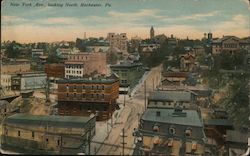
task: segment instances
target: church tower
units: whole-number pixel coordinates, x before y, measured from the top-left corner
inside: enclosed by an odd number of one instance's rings
[[[151,26],[150,33],[150,39],[153,39],[154,37],[154,30],[153,26]]]

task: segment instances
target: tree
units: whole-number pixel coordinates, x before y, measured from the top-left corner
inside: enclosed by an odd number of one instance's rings
[[[12,41],[8,46],[7,44],[6,53],[7,57],[10,58],[17,58],[19,56],[20,52],[20,50],[21,44],[17,43],[14,41]]]

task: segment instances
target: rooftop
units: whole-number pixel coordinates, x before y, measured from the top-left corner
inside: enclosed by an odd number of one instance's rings
[[[135,67],[143,65],[140,63],[134,63],[126,62],[122,62],[124,63],[113,65],[111,65],[110,68],[124,68]]]
[[[83,128],[87,122],[91,120],[93,118],[88,117],[84,117],[68,116],[56,116],[34,115],[19,113],[17,114],[15,114],[9,117],[5,120],[5,123],[12,124],[18,124],[37,125],[51,125],[61,127],[74,127]]]
[[[186,91],[177,91],[171,90],[173,91],[155,91],[151,93],[148,99],[151,100],[158,100],[169,101],[167,100],[176,101],[191,101],[191,94],[193,93]]]
[[[65,79],[56,81],[59,83],[57,84],[72,83],[77,83],[75,84],[80,83],[78,84],[85,83],[91,83],[89,84],[98,83],[108,83],[106,84],[111,83],[113,83],[119,80],[113,79],[104,78],[90,79],[84,78],[81,78],[77,79]]]
[[[175,109],[161,109],[149,108],[151,109],[147,109],[143,114],[141,119],[144,120],[148,121],[164,123],[169,124],[185,125],[190,126],[203,127],[202,121],[200,119],[197,112],[194,110],[183,110],[180,112],[176,112]],[[157,112],[160,112],[160,115],[156,116]]]
[[[248,143],[248,139],[250,136],[250,132],[242,132],[238,130],[227,130],[226,135],[226,141],[235,142],[242,143],[246,143],[246,144]]]

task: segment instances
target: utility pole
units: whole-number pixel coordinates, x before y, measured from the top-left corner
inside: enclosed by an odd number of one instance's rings
[[[153,92],[154,90],[154,77],[153,79]]]
[[[1,81],[2,79],[2,50],[0,53],[0,97],[2,97],[2,94],[3,90]]]
[[[125,135],[125,131],[123,127],[122,132],[122,137],[121,135],[122,139],[122,143],[121,141],[122,147],[122,155],[124,156],[124,154],[125,144],[128,144],[126,143],[125,142],[125,137],[128,137],[126,136]]]
[[[145,100],[144,98],[145,106],[145,111],[146,109],[146,104],[147,106],[146,102],[147,98],[146,100],[146,79],[144,82],[144,92]]]
[[[88,137],[88,155],[92,155],[90,154],[91,140],[91,130],[89,130]]]
[[[126,94],[124,92],[124,101],[123,106],[125,107]]]
[[[45,88],[46,102],[50,102],[49,94],[50,90],[50,81],[48,76],[46,79]]]

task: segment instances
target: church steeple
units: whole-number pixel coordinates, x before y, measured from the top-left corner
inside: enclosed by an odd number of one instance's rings
[[[154,30],[153,26],[151,26],[150,33],[150,39],[153,39],[154,37]]]

